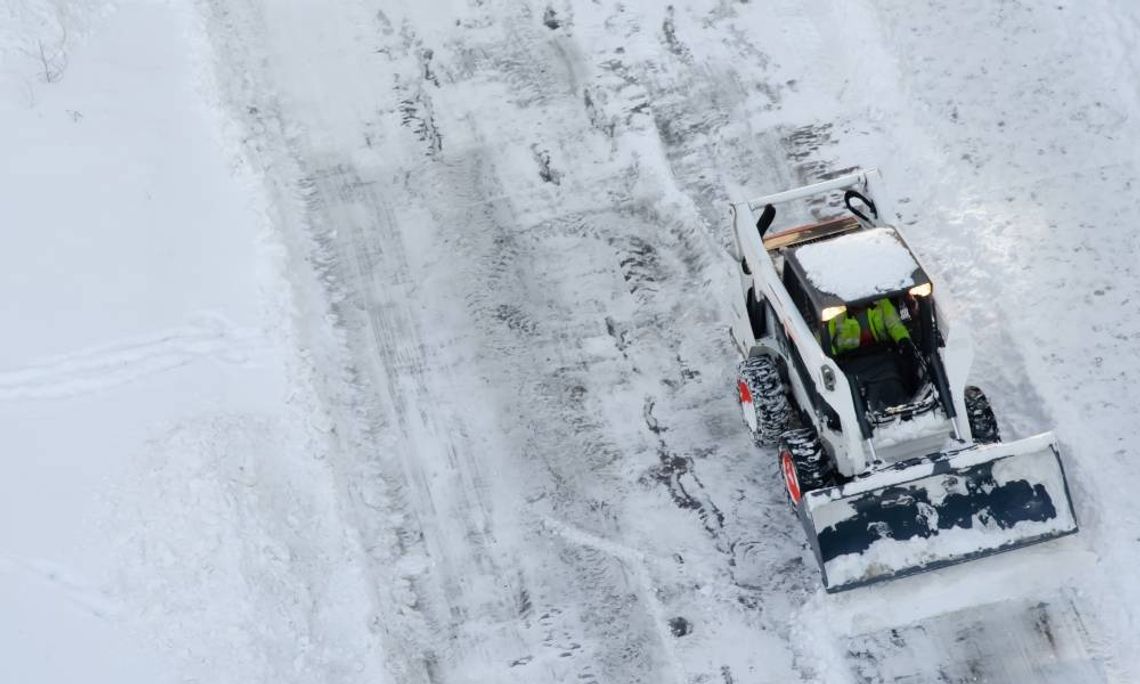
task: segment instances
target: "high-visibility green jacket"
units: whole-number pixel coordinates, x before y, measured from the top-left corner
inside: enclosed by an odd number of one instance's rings
[[[888,298],[882,298],[852,317],[845,312],[830,320],[828,326],[833,355],[855,350],[867,344],[892,340],[896,343],[910,338],[909,332],[900,319],[896,310]]]

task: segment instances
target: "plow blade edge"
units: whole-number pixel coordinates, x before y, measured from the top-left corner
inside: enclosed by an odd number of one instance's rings
[[[1051,432],[1011,443],[976,446],[961,451],[942,453],[903,462],[845,485],[808,492],[800,504],[800,515],[814,545],[827,591],[833,592],[966,561],[1072,533],[1078,531],[1057,446]]]

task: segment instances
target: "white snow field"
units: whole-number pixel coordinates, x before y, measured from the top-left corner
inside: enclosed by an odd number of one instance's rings
[[[326,416],[313,384],[314,364],[294,330],[288,260],[263,201],[259,180],[236,154],[241,133],[221,115],[201,19],[192,6],[134,1],[72,17],[65,70],[50,83],[16,47],[55,37],[54,10],[20,2],[0,6],[0,34],[4,41],[4,97],[0,104],[0,196],[5,237],[0,255],[0,302],[6,333],[0,342],[0,683],[383,680],[383,657],[368,626],[374,578],[343,510]]]
[[[1139,682],[1140,516],[1132,499],[1140,275],[1136,234],[1140,9],[1127,0],[914,2],[910,0],[451,1],[317,0],[0,0],[0,204],[6,236],[0,254],[0,294],[7,331],[0,346],[0,682],[784,683],[1050,682]],[[728,297],[737,296],[727,203],[821,179],[856,166],[881,167],[905,234],[975,331],[975,379],[990,395],[1007,438],[1056,429],[1081,529],[1078,536],[830,597],[780,485],[774,453],[752,447],[735,402]]]

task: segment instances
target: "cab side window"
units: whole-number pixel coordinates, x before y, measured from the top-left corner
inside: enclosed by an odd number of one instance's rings
[[[816,313],[806,293],[793,269],[786,266],[783,273],[783,283],[792,301],[804,319],[810,329],[814,331],[818,329],[818,321]]]

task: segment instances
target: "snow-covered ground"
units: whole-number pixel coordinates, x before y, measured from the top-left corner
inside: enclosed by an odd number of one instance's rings
[[[275,234],[258,179],[237,154],[240,133],[219,105],[201,19],[191,6],[129,1],[112,8],[60,5],[70,28],[64,69],[49,81],[17,48],[59,35],[52,2],[0,5],[5,70],[0,113],[4,155],[0,173],[5,249],[0,250],[0,304],[7,333],[0,340],[0,520],[0,682],[328,681],[376,675],[382,658],[366,626],[370,579],[358,561],[361,551],[339,511],[339,484],[328,466],[328,425],[311,382],[312,371],[294,332],[285,252]]]
[[[11,0],[0,6],[0,202],[9,236],[0,255],[0,294],[9,334],[0,341],[0,516],[0,681],[405,682],[1134,682],[1140,675],[1136,651],[1140,518],[1130,501],[1137,242],[1131,225],[1136,177],[1140,12],[1125,0],[925,3],[895,0],[617,2],[201,0],[191,3]],[[1057,429],[1082,530],[1079,536],[851,593],[827,597],[795,519],[784,503],[773,455],[751,447],[734,404],[734,353],[726,331],[735,267],[728,255],[727,200],[786,188],[855,166],[881,166],[905,231],[976,331],[976,378],[990,393],[1007,437]]]

